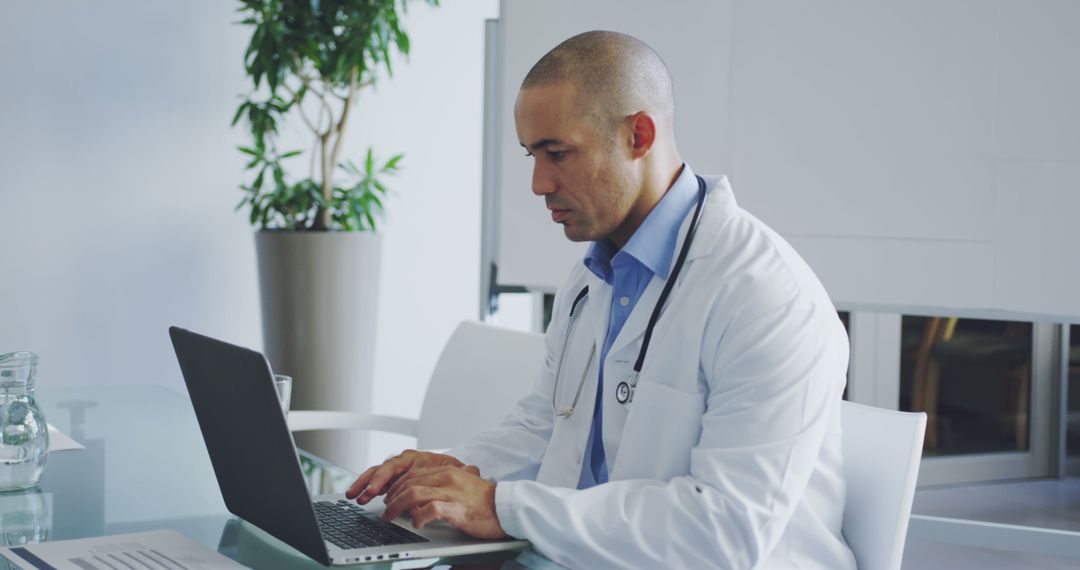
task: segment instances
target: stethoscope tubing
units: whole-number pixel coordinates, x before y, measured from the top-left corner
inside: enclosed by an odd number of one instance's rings
[[[616,399],[620,404],[627,405],[632,402],[637,383],[656,323],[680,273],[695,235],[706,195],[706,187],[704,179],[697,175],[698,187],[698,199],[688,232],[671,273],[650,316],[639,353],[630,377],[616,385]],[[570,417],[575,411],[582,388],[596,351],[596,344],[594,340],[591,352],[571,406],[561,408],[557,406],[556,399],[570,334],[577,315],[576,308],[588,296],[589,288],[586,284],[579,292],[572,303],[556,370],[552,398],[552,409],[561,417]]]

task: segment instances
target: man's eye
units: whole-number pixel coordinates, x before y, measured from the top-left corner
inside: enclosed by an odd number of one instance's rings
[[[552,161],[557,162],[561,160],[566,155],[567,151],[548,151],[548,156]]]

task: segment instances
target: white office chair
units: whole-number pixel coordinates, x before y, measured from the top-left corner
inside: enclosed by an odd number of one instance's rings
[[[287,415],[290,431],[358,429],[388,432],[416,437],[418,449],[448,449],[473,434],[496,425],[511,411],[518,400],[529,392],[545,357],[544,339],[542,334],[517,331],[473,321],[464,321],[457,327],[444,347],[433,372],[424,399],[419,420],[392,416],[333,411],[292,411]]]
[[[921,456],[927,414],[892,411],[844,401],[841,405],[843,437],[844,471],[847,487],[846,502],[841,531],[857,559],[858,568],[865,570],[900,570],[901,563]]]

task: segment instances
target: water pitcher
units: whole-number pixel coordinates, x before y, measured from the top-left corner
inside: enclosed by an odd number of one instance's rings
[[[34,393],[38,357],[30,352],[16,352],[7,354],[0,354],[0,492],[24,490],[37,485],[45,466],[48,450],[48,433],[45,418],[35,402]]]

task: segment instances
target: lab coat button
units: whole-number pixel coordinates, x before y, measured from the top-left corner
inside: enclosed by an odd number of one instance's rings
[[[627,296],[622,296],[619,300],[620,305],[624,307],[628,305],[630,300]]]

